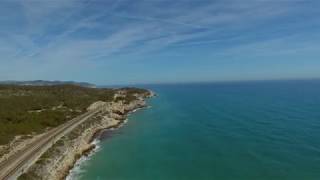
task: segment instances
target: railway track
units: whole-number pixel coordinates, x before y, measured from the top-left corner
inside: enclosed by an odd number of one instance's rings
[[[5,161],[0,164],[0,180],[13,180],[26,171],[37,159],[57,141],[62,137],[71,131],[76,127],[87,120],[94,115],[101,111],[103,107],[101,107],[95,110],[87,112],[49,131],[43,135],[37,140],[28,145],[20,151],[15,154],[11,156]]]

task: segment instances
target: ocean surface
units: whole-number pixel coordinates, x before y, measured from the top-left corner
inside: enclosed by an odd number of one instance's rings
[[[276,81],[202,84],[187,84],[147,86],[158,94],[159,96],[148,101],[151,108],[141,110],[131,115],[127,124],[117,130],[105,132],[99,143],[99,149],[74,169],[71,175],[72,179],[89,180],[216,180],[320,180],[320,81]]]

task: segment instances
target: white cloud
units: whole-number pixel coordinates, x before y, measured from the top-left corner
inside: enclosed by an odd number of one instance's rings
[[[116,55],[141,55],[159,51],[171,47],[193,46],[219,43],[227,39],[237,41],[235,35],[239,29],[244,30],[258,23],[275,18],[286,17],[299,8],[291,1],[268,1],[248,0],[244,1],[234,0],[225,1],[195,5],[188,5],[188,1],[140,1],[132,4],[132,1],[117,0],[108,2],[108,6],[99,1],[92,1],[89,5],[81,1],[69,0],[40,1],[36,0],[16,1],[22,8],[25,24],[17,27],[23,29],[22,33],[10,32],[0,35],[0,51],[1,57],[0,62],[7,65],[8,71],[1,67],[1,73],[5,72],[14,76],[13,70],[22,71],[26,69],[34,72],[30,74],[30,78],[40,74],[46,74],[46,71],[65,69],[69,66],[79,70],[88,66],[94,67],[94,61],[101,59],[107,61],[111,59],[116,59]],[[128,3],[133,6],[128,9],[123,9]],[[226,30],[230,33],[225,35]]]

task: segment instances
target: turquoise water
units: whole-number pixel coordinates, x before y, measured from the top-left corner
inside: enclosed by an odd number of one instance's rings
[[[149,86],[160,95],[148,102],[153,108],[138,111],[130,117],[128,123],[120,129],[112,132],[107,132],[101,142],[101,149],[87,161],[81,164],[76,179],[87,180],[101,179],[124,180],[223,180],[285,180],[316,180],[320,179],[320,81],[283,81],[273,82],[264,82],[229,83]]]

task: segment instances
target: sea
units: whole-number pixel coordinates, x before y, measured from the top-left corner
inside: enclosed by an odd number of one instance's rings
[[[142,86],[156,92],[158,96],[147,101],[150,107],[138,111],[129,116],[128,122],[119,129],[106,131],[98,141],[98,149],[89,156],[79,161],[68,178],[80,180],[320,180],[320,80],[291,80],[289,81],[260,81],[238,82],[150,85]]]

